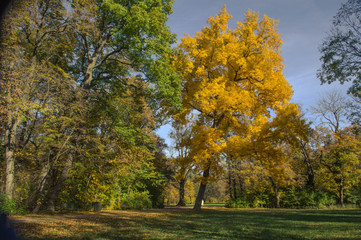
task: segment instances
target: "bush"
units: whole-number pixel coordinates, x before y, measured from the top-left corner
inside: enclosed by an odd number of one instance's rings
[[[230,208],[247,208],[249,207],[249,203],[248,203],[246,198],[244,197],[239,197],[241,198],[232,199],[228,200],[225,204],[225,207]]]
[[[328,207],[336,204],[336,198],[332,195],[326,192],[320,191],[318,193],[317,191],[317,196],[316,201],[317,199],[319,206],[317,207],[321,208],[324,207]]]
[[[123,196],[121,202],[121,206],[124,206],[121,208],[138,209],[138,210],[145,209],[150,209],[152,206],[152,202],[150,199],[149,193],[146,191],[142,192],[130,191],[129,194],[123,194]]]
[[[14,199],[10,200],[8,196],[6,194],[0,193],[0,214],[5,213],[3,214],[12,215],[20,215],[25,213],[25,206],[24,206],[20,204]]]
[[[165,194],[165,189],[163,186],[157,185],[155,186],[150,186],[146,189],[149,191],[148,194],[152,204],[152,208],[164,208]]]
[[[254,208],[265,207],[270,205],[270,200],[269,195],[265,194],[245,194],[235,199],[231,199],[226,202],[225,207],[230,208]]]
[[[299,189],[294,187],[290,187],[283,192],[281,196],[280,206],[284,208],[320,208],[329,207],[335,205],[336,201],[335,196],[327,192],[323,191],[315,191],[308,189]],[[232,208],[247,208],[272,207],[272,199],[274,198],[273,194],[269,193],[253,193],[251,194],[246,194],[241,196],[236,199],[231,199],[226,202],[225,207]],[[351,203],[358,204],[361,198],[355,195],[349,198]]]
[[[336,203],[334,197],[326,192],[320,191],[315,191],[307,189],[298,189],[294,187],[291,187],[281,195],[281,207],[288,208],[318,208],[327,207]]]
[[[356,206],[361,207],[361,193],[359,189],[354,188],[354,190],[353,188],[349,194],[348,194],[347,198],[347,202],[353,204],[358,205]]]

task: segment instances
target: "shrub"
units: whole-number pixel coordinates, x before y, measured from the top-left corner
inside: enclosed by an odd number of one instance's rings
[[[249,203],[247,201],[246,197],[244,196],[234,199],[231,199],[226,202],[225,207],[230,208],[247,208],[249,207]]]
[[[254,208],[265,207],[270,205],[270,198],[268,194],[261,194],[257,193],[259,194],[245,194],[235,199],[231,199],[226,202],[225,207],[230,208]]]
[[[307,189],[298,189],[294,187],[291,187],[284,192],[281,197],[281,207],[290,208],[318,208],[327,207],[336,203],[334,197],[326,192],[320,191],[315,191]]]
[[[148,209],[152,207],[152,202],[150,199],[149,193],[147,191],[141,192],[133,191],[131,191],[127,194],[123,194],[123,196],[121,202],[121,206],[124,206],[121,208],[137,209],[139,210],[144,209]]]
[[[358,189],[355,188],[351,190],[347,197],[347,202],[352,203],[350,204],[354,204],[360,207],[361,207],[361,191]]]
[[[24,206],[20,204],[14,199],[10,200],[8,196],[6,194],[0,193],[0,213],[4,213],[8,215],[20,215],[25,213],[25,206]]]

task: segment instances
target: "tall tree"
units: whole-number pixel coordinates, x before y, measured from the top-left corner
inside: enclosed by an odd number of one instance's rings
[[[321,81],[321,83],[331,83],[337,81],[343,83],[352,81],[352,85],[349,89],[349,93],[357,98],[361,98],[361,39],[361,21],[361,0],[349,0],[341,6],[333,20],[333,24],[330,33],[324,40],[320,48],[322,65],[317,74]],[[359,103],[353,114],[356,118],[359,118]]]
[[[147,154],[146,161],[153,162],[155,138],[153,131],[156,127],[155,113],[162,109],[179,108],[180,84],[178,74],[173,69],[170,57],[175,37],[169,30],[165,23],[172,10],[172,1],[132,1],[32,0],[30,1],[16,1],[1,26],[3,35],[1,41],[2,52],[1,61],[1,118],[8,120],[2,121],[1,132],[7,159],[7,192],[11,196],[14,191],[14,180],[18,174],[14,171],[15,161],[21,159],[18,170],[27,173],[27,178],[22,179],[28,206],[37,210],[44,207],[53,209],[64,184],[75,168],[83,167],[90,172],[82,176],[86,179],[85,189],[89,189],[95,164],[108,169],[104,159],[112,160],[117,159],[131,151],[134,158],[142,158],[142,153]],[[142,170],[154,168],[146,166],[147,162]],[[83,182],[79,180],[78,184],[82,186]]]
[[[118,0],[112,1],[108,0],[100,1],[92,0],[88,1],[80,0],[75,0],[70,2],[73,9],[74,27],[75,34],[78,44],[75,51],[73,64],[70,69],[77,82],[84,88],[96,91],[104,91],[113,86],[120,88],[126,86],[126,80],[123,76],[136,75],[144,81],[153,84],[154,99],[165,100],[179,106],[180,86],[179,78],[173,69],[169,57],[173,51],[171,46],[175,41],[175,35],[171,33],[166,24],[168,15],[172,13],[172,1],[156,1],[152,0],[146,1],[124,1]]]
[[[312,108],[312,112],[319,117],[320,124],[327,127],[325,128],[320,128],[321,142],[319,147],[321,152],[320,162],[326,172],[330,177],[325,181],[334,182],[333,190],[337,193],[340,205],[344,204],[344,190],[349,187],[352,174],[356,173],[355,171],[358,164],[359,143],[351,127],[343,127],[347,124],[346,117],[348,104],[345,96],[339,91],[333,90],[321,97],[316,106]]]
[[[64,58],[65,49],[69,49],[70,45],[66,34],[60,37],[55,33],[64,32],[67,27],[62,16],[63,9],[59,1],[43,0],[45,1],[30,1],[24,2],[18,1],[14,1],[10,9],[1,26],[3,34],[1,40],[2,53],[1,60],[1,84],[3,113],[7,120],[5,124],[4,141],[7,166],[6,183],[6,192],[11,199],[14,191],[14,173],[15,153],[20,147],[23,148],[28,144],[33,137],[35,130],[35,125],[40,118],[45,119],[47,115],[55,113],[58,108],[52,109],[53,105],[57,100],[52,89],[60,87],[58,85],[69,83],[67,75],[60,67],[55,65],[54,63]]]
[[[255,157],[258,159],[265,170],[273,191],[275,197],[274,206],[279,208],[280,204],[280,187],[289,185],[293,180],[294,174],[290,163],[291,157],[288,152],[293,152],[299,145],[299,140],[303,141],[307,140],[306,130],[307,129],[303,120],[299,116],[299,110],[297,105],[293,104],[289,104],[289,105],[277,111],[274,118],[262,127],[258,134],[255,134],[254,144],[255,150]]]
[[[337,133],[331,132],[324,134],[324,144],[320,147],[322,152],[320,159],[321,166],[324,166],[322,181],[325,186],[338,197],[338,203],[343,206],[347,191],[357,180],[360,176],[360,173],[358,169],[359,163],[360,147],[360,143],[356,137],[354,129],[351,127],[347,127],[339,130]]]
[[[183,98],[184,112],[177,117],[184,120],[187,114],[194,113],[198,116],[197,124],[193,127],[194,135],[192,142],[192,156],[196,165],[203,173],[199,190],[194,209],[200,209],[207,183],[222,170],[220,163],[220,155],[224,149],[243,144],[249,140],[250,136],[266,123],[268,118],[271,118],[271,111],[278,109],[285,105],[292,95],[291,87],[285,79],[282,72],[283,66],[280,47],[282,43],[280,36],[276,29],[277,22],[265,15],[261,20],[258,13],[250,11],[246,12],[244,23],[239,22],[234,30],[228,29],[228,22],[231,17],[224,7],[217,16],[208,18],[208,26],[206,26],[193,37],[189,36],[182,37],[179,47],[180,51],[176,58],[176,65],[183,75]]]

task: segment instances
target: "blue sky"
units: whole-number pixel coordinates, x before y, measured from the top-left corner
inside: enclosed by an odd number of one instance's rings
[[[173,7],[173,14],[169,17],[168,24],[172,32],[178,34],[178,39],[185,34],[189,34],[192,36],[204,26],[209,16],[215,16],[225,4],[227,10],[233,17],[230,22],[229,27],[234,29],[237,21],[243,21],[244,14],[250,9],[275,19],[279,21],[278,30],[281,33],[283,41],[282,52],[285,66],[284,70],[284,74],[289,83],[293,86],[294,95],[291,101],[302,105],[304,109],[316,104],[318,98],[329,89],[340,88],[346,92],[347,86],[340,86],[339,84],[325,85],[320,86],[320,81],[316,78],[316,73],[321,64],[319,60],[320,56],[318,49],[320,45],[330,29],[333,17],[337,12],[340,7],[346,0],[236,0],[176,0]],[[165,138],[169,145],[171,140],[167,137],[170,127],[165,126],[157,131],[161,137]]]

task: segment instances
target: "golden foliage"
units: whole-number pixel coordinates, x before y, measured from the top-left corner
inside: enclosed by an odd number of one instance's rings
[[[297,107],[288,103],[293,93],[290,85],[286,80],[282,72],[284,66],[280,48],[282,41],[277,30],[277,21],[265,16],[261,19],[259,14],[249,10],[245,15],[244,23],[237,22],[237,27],[233,30],[228,28],[228,22],[232,17],[224,7],[217,16],[209,18],[206,26],[194,36],[185,35],[181,40],[179,53],[175,58],[175,65],[183,75],[183,99],[184,111],[175,117],[181,121],[186,121],[186,115],[195,114],[197,121],[193,129],[194,135],[191,141],[193,147],[191,153],[195,163],[201,170],[210,169],[218,174],[223,168],[219,165],[220,152],[227,152],[233,155],[246,155],[255,150],[251,143],[262,130],[272,119],[272,113],[281,114],[271,125],[283,124],[291,120],[293,115],[298,115]],[[285,138],[280,132],[276,137]],[[262,147],[268,147],[261,144]]]

